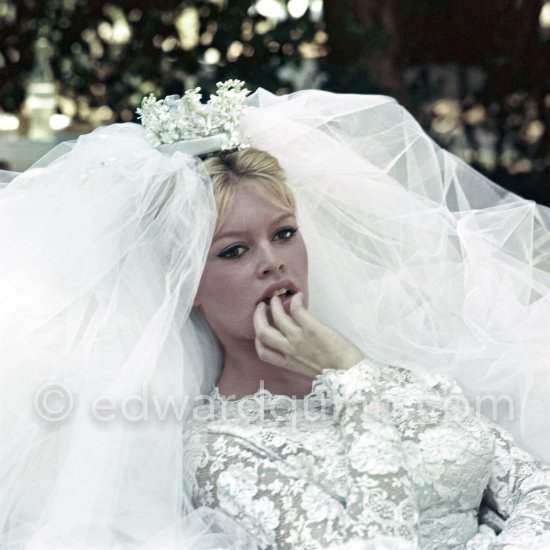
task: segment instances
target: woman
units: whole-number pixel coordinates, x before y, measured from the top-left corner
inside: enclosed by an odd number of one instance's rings
[[[221,350],[203,319],[212,305],[199,287],[216,227],[216,202],[201,162],[177,150],[165,154],[147,143],[142,129],[133,124],[104,128],[60,148],[8,184],[0,196],[1,303],[0,325],[2,366],[0,480],[4,495],[0,515],[3,547],[135,548],[224,547],[246,548],[258,541],[230,515],[192,500],[197,463],[180,438],[200,395],[209,395],[219,378],[221,396],[234,392],[235,380],[220,378]],[[305,92],[278,99],[261,90],[250,99],[241,128],[254,145],[279,159],[300,206],[298,221],[308,249],[308,311],[322,324],[337,330],[352,342],[348,367],[356,351],[385,364],[398,364],[413,371],[431,370],[456,376],[471,398],[509,396],[509,401],[497,401],[496,420],[512,429],[522,444],[543,457],[550,457],[545,431],[548,406],[544,399],[550,384],[547,366],[549,296],[547,211],[498,190],[455,159],[438,149],[401,108],[387,98]],[[285,374],[269,380],[271,392],[306,394],[314,373]],[[279,330],[275,319],[263,318],[260,304],[256,321],[265,329],[267,353],[272,353],[268,328]],[[305,290],[303,264],[290,291]],[[513,406],[512,417],[502,414],[502,404]],[[242,387],[237,396],[255,391],[258,387]],[[281,359],[265,355],[268,364]],[[276,243],[292,234],[281,232]]]
[[[223,370],[217,385],[223,393],[241,396],[256,391],[263,380],[268,390],[290,395],[297,392],[305,396],[311,389],[311,377],[320,369],[342,363],[346,368],[363,358],[360,350],[343,339],[337,338],[319,323],[314,326],[319,330],[322,341],[296,343],[296,348],[285,349],[285,355],[279,357],[272,352],[278,336],[266,323],[267,315],[272,318],[271,301],[273,296],[274,307],[279,304],[289,313],[291,303],[307,300],[308,287],[307,270],[307,254],[302,236],[298,231],[294,197],[284,182],[284,174],[276,159],[264,152],[252,149],[209,159],[205,164],[210,175],[218,213],[215,232],[194,303],[201,311],[223,346],[224,354]],[[256,310],[257,332],[265,333],[267,347],[259,338],[256,345],[261,346],[260,357],[254,344],[255,332],[252,326],[252,313]],[[236,238],[261,243],[260,247],[235,243]],[[305,363],[298,365],[301,350],[306,354]],[[271,237],[271,250],[263,250],[269,246],[264,241],[266,235]],[[287,369],[273,369],[273,364]],[[267,257],[256,258],[263,252]],[[279,262],[279,266],[270,265]]]
[[[396,367],[385,367],[363,359],[359,349],[307,313],[307,253],[297,225],[294,201],[277,161],[266,152],[250,149],[206,161],[220,215],[195,302],[224,347],[223,372],[209,402],[196,415],[202,419],[187,435],[188,462],[196,464],[195,502],[218,508],[241,523],[254,537],[260,548],[322,548],[351,541],[368,541],[380,536],[401,538],[420,548],[492,548],[541,546],[550,540],[550,470],[519,449],[505,432],[494,425],[473,417],[457,407],[463,394],[451,380],[413,373]],[[484,492],[495,512],[480,518],[479,509]],[[478,521],[497,527],[498,537],[486,525],[479,533]],[[507,521],[502,530],[493,522],[501,518]]]

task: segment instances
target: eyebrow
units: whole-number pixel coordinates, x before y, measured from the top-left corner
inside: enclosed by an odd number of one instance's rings
[[[213,239],[213,243],[221,239],[230,237],[232,238],[240,236],[246,233],[246,231],[229,231],[218,235]],[[275,225],[286,219],[291,217],[294,218],[295,214],[289,212],[282,215],[278,217],[272,221],[272,225]]]

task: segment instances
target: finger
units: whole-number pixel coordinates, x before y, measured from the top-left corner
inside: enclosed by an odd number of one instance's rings
[[[287,315],[282,305],[281,299],[277,296],[273,296],[270,302],[272,315],[274,323],[278,330],[286,336],[288,336],[296,332],[299,328],[291,317]]]
[[[256,334],[262,331],[267,327],[269,327],[269,323],[267,317],[266,305],[261,301],[256,307],[253,316],[253,324]]]
[[[278,367],[285,367],[286,369],[287,364],[285,356],[281,353],[277,351],[272,349],[264,344],[257,336],[255,339],[255,346],[258,357],[263,361],[264,361]]]
[[[257,353],[260,359],[277,367],[280,367],[290,371],[314,377],[317,373],[317,371],[310,373],[311,369],[307,370],[302,370],[292,362],[288,361],[288,358],[283,354],[266,346],[256,337],[255,344]]]
[[[311,324],[313,320],[319,322],[305,309],[304,304],[304,296],[301,291],[292,297],[290,307],[290,315],[294,321],[297,325],[302,326],[305,324]]]
[[[303,293],[299,293],[291,302],[290,309],[290,313],[292,318],[299,328],[307,333],[320,335],[323,331],[331,330],[323,323],[315,317],[304,307],[303,302],[304,302]]]
[[[256,335],[263,343],[282,353],[288,353],[288,342],[283,334],[269,324],[266,313],[266,307],[264,303],[260,303],[255,310],[253,318],[253,323]]]

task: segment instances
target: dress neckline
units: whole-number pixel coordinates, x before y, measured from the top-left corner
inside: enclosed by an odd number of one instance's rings
[[[283,394],[276,394],[265,388],[259,388],[255,393],[236,399],[229,399],[220,393],[218,386],[214,387],[210,394],[210,396],[218,406],[235,408],[258,409],[267,410],[272,409],[276,409],[280,410],[284,409],[293,410],[316,408],[331,404],[332,400],[327,388],[319,375],[313,380],[311,391],[302,398],[295,397]]]

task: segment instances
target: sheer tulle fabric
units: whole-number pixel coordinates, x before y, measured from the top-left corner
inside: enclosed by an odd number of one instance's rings
[[[146,144],[141,127],[130,124],[102,128],[72,144],[64,144],[8,184],[0,193],[0,379],[1,548],[253,548],[239,528],[211,510],[192,511],[191,495],[184,485],[181,434],[196,396],[211,391],[221,364],[219,347],[192,305],[215,222],[215,209],[209,183],[198,161],[181,153],[163,154]],[[298,199],[300,223],[310,254],[310,309],[326,323],[351,337],[371,358],[416,369],[431,369],[457,377],[472,398],[509,394],[514,417],[498,416],[527,448],[550,459],[550,443],[544,436],[550,405],[544,400],[550,388],[549,346],[550,274],[548,211],[501,190],[431,142],[409,115],[389,98],[303,92],[280,98],[261,90],[251,98],[242,127],[254,146],[271,151],[281,162]],[[64,420],[51,421],[65,412],[68,392],[73,396],[72,409]]]
[[[155,547],[170,547],[170,541],[181,546],[181,533],[191,548],[193,535],[209,531],[210,537],[202,539],[199,547],[231,547],[232,541],[216,536],[214,512],[197,513],[181,522],[182,513],[191,509],[182,487],[181,429],[186,415],[185,398],[202,393],[204,383],[212,384],[183,341],[181,328],[189,313],[211,238],[215,212],[209,185],[199,162],[179,152],[168,158],[145,143],[140,126],[126,125],[102,129],[54,152],[32,169],[16,178],[2,192],[0,202],[0,300],[3,305],[0,318],[2,381],[0,385],[0,461],[2,548],[104,548],[133,546],[159,536]],[[53,422],[72,400],[72,410],[64,421]],[[189,339],[192,324],[188,323],[183,335]]]
[[[330,325],[350,336],[369,356],[386,363],[436,371],[457,378],[475,407],[511,430],[522,445],[550,462],[550,441],[548,437],[550,371],[550,210],[508,193],[436,145],[403,108],[387,97],[342,95],[311,91],[278,98],[261,91],[255,95],[244,126],[254,145],[268,150],[280,159],[297,196],[310,262],[311,310]]]

